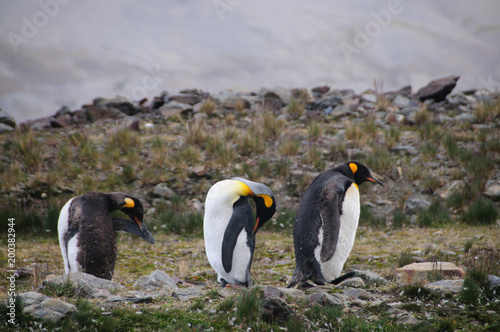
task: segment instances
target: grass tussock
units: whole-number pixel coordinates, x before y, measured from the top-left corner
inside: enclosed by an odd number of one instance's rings
[[[417,218],[417,222],[420,227],[436,227],[443,226],[451,222],[451,216],[448,210],[440,200],[435,200],[428,208],[419,212]]]
[[[294,98],[293,97],[287,107],[287,113],[290,117],[294,119],[298,119],[299,118],[305,114],[305,106],[304,102],[298,99]]]

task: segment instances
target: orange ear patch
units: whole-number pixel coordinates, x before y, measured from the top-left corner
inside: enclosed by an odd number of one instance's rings
[[[130,198],[129,199],[128,197],[124,199],[125,203],[124,207],[131,208],[133,208],[135,206],[135,202]]]
[[[358,168],[356,164],[352,163],[350,163],[349,166],[351,169],[353,174],[355,174]]]
[[[270,196],[262,194],[263,195],[257,195],[257,197],[262,197],[264,200],[265,205],[268,209],[269,208],[271,207],[273,203],[273,199]]]

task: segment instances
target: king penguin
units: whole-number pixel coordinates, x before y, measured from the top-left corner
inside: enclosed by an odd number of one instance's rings
[[[83,195],[71,198],[62,208],[59,216],[58,225],[59,241],[66,274],[80,272],[84,272],[103,279],[111,280],[116,262],[117,250],[115,231],[121,231],[136,235],[153,244],[154,239],[143,222],[143,206],[138,199],[123,193],[112,193],[90,192]],[[119,210],[123,212],[132,220],[111,217],[110,213]]]
[[[367,167],[359,162],[351,161],[321,173],[315,178],[306,191],[299,205],[293,230],[296,265],[291,282],[287,287],[294,287],[298,282],[302,286],[308,286],[308,280],[321,285],[327,282],[335,284],[352,275],[352,273],[339,278],[340,274],[353,246],[360,213],[359,185],[366,181],[370,181],[384,186],[380,181],[373,177]]]
[[[276,209],[275,199],[270,188],[263,184],[237,177],[221,181],[214,184],[207,193],[205,204],[204,225],[205,250],[209,262],[218,275],[218,280],[224,288],[228,283],[251,288],[250,270],[255,246],[255,234],[260,227],[273,216]],[[255,201],[256,211],[256,219],[254,219],[252,208],[247,197],[251,197]]]

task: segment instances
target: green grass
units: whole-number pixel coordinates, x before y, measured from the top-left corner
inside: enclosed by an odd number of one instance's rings
[[[399,257],[397,266],[400,267],[402,267],[416,262],[416,261],[413,255],[408,250],[406,251],[401,253]]]
[[[361,205],[360,210],[360,215],[359,224],[361,225],[373,227],[378,228],[384,227],[385,225],[385,217],[381,216],[378,216],[374,214],[371,208],[365,205]]]
[[[255,287],[249,290],[242,290],[237,297],[236,302],[236,322],[239,324],[244,324],[250,326],[254,325],[258,321],[260,317],[260,311],[263,294],[259,288]]]
[[[420,227],[437,227],[445,225],[451,223],[451,217],[450,213],[446,207],[442,203],[440,200],[435,200],[427,209],[419,211],[417,218],[417,222]]]
[[[8,221],[9,218],[15,218],[15,225],[14,227],[16,234],[26,234],[41,235],[53,238],[57,238],[57,226],[59,214],[59,208],[55,206],[51,206],[48,210],[43,213],[38,213],[25,210],[19,207],[5,207],[0,210],[0,233],[6,234]]]
[[[42,288],[41,286],[40,292],[50,297],[70,297],[68,298],[74,297],[77,295],[77,291],[75,287],[72,282],[69,280],[65,282],[66,283],[55,285],[57,284],[51,283],[44,284]]]
[[[425,142],[421,147],[420,149],[423,155],[429,158],[434,158],[438,151],[438,149],[434,143],[430,142]]]
[[[394,229],[398,229],[404,226],[405,226],[409,225],[410,221],[410,220],[406,214],[401,208],[396,208],[398,209],[393,210],[392,215],[393,219],[392,220],[392,226]]]
[[[469,208],[461,214],[461,220],[465,223],[473,225],[491,225],[495,223],[498,218],[499,212],[495,204],[491,200],[483,198],[479,198],[473,202]]]
[[[160,213],[160,224],[166,227],[161,227],[162,230],[167,233],[172,233],[182,235],[190,234],[193,235],[201,235],[203,228],[203,215],[199,213],[195,212],[187,212],[181,213],[168,209]]]
[[[281,211],[277,211],[274,216],[274,218],[268,221],[265,225],[263,229],[276,232],[291,234],[295,220],[295,210],[285,209],[281,209]]]
[[[291,117],[296,119],[302,116],[305,112],[305,107],[303,102],[293,97],[287,107],[287,112]]]

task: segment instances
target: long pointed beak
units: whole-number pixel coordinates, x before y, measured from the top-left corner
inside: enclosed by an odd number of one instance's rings
[[[382,186],[384,186],[379,180],[373,177],[367,177],[366,180],[369,181],[380,184]]]

